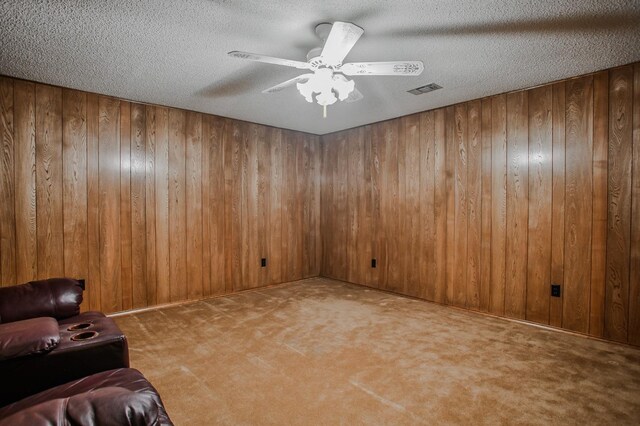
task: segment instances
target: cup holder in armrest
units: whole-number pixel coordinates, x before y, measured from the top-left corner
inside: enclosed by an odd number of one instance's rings
[[[66,331],[75,331],[87,329],[91,327],[92,327],[93,324],[89,322],[84,322],[86,323],[80,323],[72,325],[66,329],[68,330]]]
[[[72,335],[70,339],[73,341],[82,341],[92,339],[98,336],[99,334],[98,332],[94,331],[86,331],[84,332],[83,332]]]

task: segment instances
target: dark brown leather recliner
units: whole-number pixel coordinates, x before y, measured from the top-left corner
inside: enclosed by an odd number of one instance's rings
[[[99,312],[79,313],[82,300],[83,282],[67,278],[57,278],[30,282],[22,285],[0,288],[0,396],[0,407],[58,385],[96,373],[112,369],[129,367],[128,346],[125,336],[112,319]]]
[[[52,388],[0,408],[0,426],[101,425],[99,426],[144,425],[172,426],[172,423],[155,388],[136,369],[124,368],[99,373]]]

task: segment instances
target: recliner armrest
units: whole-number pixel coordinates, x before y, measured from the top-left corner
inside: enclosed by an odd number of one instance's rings
[[[52,279],[33,281],[25,284],[0,288],[0,323],[4,323],[39,317],[52,317],[56,319],[62,319],[80,314],[80,305],[83,299],[82,295],[84,286],[84,282],[69,278],[50,278]]]
[[[53,399],[27,408],[0,420],[0,425],[23,426],[43,426],[76,424],[117,425],[160,425],[159,407],[151,394],[133,392],[121,387],[106,387],[64,398]]]
[[[0,324],[0,361],[4,361],[10,359],[24,356],[33,355],[49,352],[59,344],[60,340],[58,325],[55,319],[48,317],[41,317],[25,320],[12,322],[5,324]]]

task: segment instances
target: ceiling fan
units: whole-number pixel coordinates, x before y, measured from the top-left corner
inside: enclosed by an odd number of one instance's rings
[[[308,102],[315,102],[324,107],[324,117],[326,117],[326,106],[334,104],[337,100],[351,102],[360,100],[364,96],[356,89],[354,80],[350,80],[345,76],[365,76],[369,75],[378,76],[388,75],[403,76],[419,76],[425,67],[421,61],[371,62],[343,63],[344,59],[365,31],[356,25],[351,23],[337,21],[332,24],[328,23],[321,23],[315,27],[315,32],[324,42],[324,46],[311,49],[307,55],[307,62],[283,59],[252,53],[237,51],[227,52],[232,57],[308,70],[312,72],[300,75],[263,91],[262,93],[275,93],[295,84],[298,90]]]

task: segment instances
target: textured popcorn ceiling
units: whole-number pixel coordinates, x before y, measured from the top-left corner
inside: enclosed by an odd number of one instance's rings
[[[280,127],[322,134],[493,94],[519,89],[640,60],[640,1],[587,0],[525,1],[502,0],[428,1],[415,0],[389,1],[262,1],[78,0],[72,1],[0,0],[0,74],[116,96],[128,99],[195,110]],[[304,72],[296,69],[239,60],[226,56],[226,51],[241,50],[303,61],[308,50],[319,43],[312,29],[317,23],[338,20],[353,22],[365,29],[365,33],[345,61],[423,60],[426,69],[420,77],[355,77],[356,86],[364,95],[362,102],[331,105],[325,120],[320,106],[307,103],[293,87],[277,94],[263,95],[260,91]],[[444,89],[418,97],[405,91],[432,82],[442,85]]]

